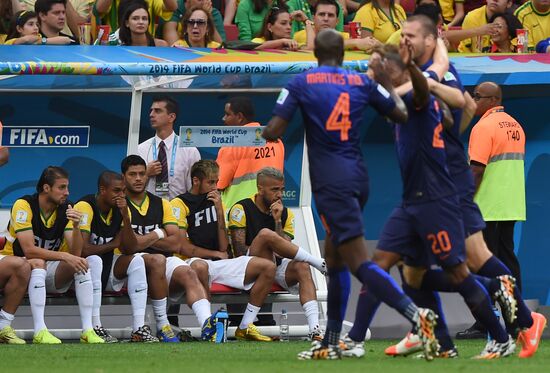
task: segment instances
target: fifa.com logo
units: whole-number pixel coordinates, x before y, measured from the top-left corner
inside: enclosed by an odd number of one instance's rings
[[[2,133],[2,145],[14,147],[87,147],[89,140],[89,127],[83,126],[78,127],[4,127]]]

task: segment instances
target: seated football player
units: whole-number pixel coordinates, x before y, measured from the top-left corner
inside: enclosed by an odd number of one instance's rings
[[[164,272],[162,280],[154,283],[149,281],[149,286],[159,339],[168,342],[179,342],[170,325],[166,314],[167,296],[173,304],[181,301],[185,293],[185,300],[196,316],[202,328],[201,338],[209,340],[220,336],[216,336],[216,315],[211,314],[210,303],[206,298],[206,293],[195,272],[186,262],[173,255],[180,253],[180,247],[178,227],[169,202],[146,191],[145,187],[147,181],[145,160],[136,155],[128,155],[122,162],[121,167],[130,214],[132,228],[136,234],[137,245],[129,250],[124,254],[141,253],[146,261],[151,254],[161,254],[163,261],[159,261],[157,268]]]
[[[174,198],[171,202],[175,216],[178,222],[180,240],[182,244],[181,253],[189,258],[188,262],[197,274],[207,292],[213,282],[250,292],[250,297],[242,319],[235,333],[235,337],[240,340],[271,341],[270,337],[262,335],[253,323],[272,286],[275,275],[275,264],[270,260],[258,257],[244,256],[228,259],[227,249],[229,245],[220,193],[216,188],[219,178],[219,168],[216,162],[212,160],[202,160],[195,163],[191,169],[192,186],[191,190]]]
[[[69,175],[62,167],[50,166],[43,170],[36,187],[37,194],[23,196],[16,200],[12,208],[8,229],[7,242],[1,254],[25,257],[32,269],[28,289],[29,298],[34,324],[34,332],[33,343],[42,344],[61,344],[60,340],[49,332],[44,321],[44,314],[46,299],[46,292],[64,294],[74,285],[82,326],[80,343],[105,343],[94,331],[92,324],[92,305],[93,289],[89,269],[90,263],[100,259],[96,256],[91,256],[85,259],[81,257],[83,240],[79,227],[81,214],[73,208],[67,200],[69,193]]]
[[[326,275],[326,262],[321,258],[315,257],[305,250],[290,242],[294,237],[294,217],[292,212],[284,206],[281,200],[284,188],[284,176],[280,170],[270,167],[265,167],[257,173],[257,194],[251,197],[237,202],[231,209],[229,215],[229,227],[235,256],[247,255],[260,257],[275,262],[277,266],[275,280],[280,286],[294,294],[298,294],[308,322],[310,339],[319,339],[322,334],[319,326],[318,307],[316,296],[316,290],[310,270],[310,265]]]

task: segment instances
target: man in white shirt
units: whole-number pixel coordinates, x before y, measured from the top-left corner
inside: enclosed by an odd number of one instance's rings
[[[146,161],[148,181],[146,190],[158,196],[169,200],[188,191],[191,187],[190,169],[193,164],[201,159],[198,149],[194,147],[178,147],[179,136],[176,135],[173,128],[178,114],[178,104],[173,97],[164,95],[154,97],[149,114],[151,126],[156,132],[155,136],[138,145],[138,154]]]

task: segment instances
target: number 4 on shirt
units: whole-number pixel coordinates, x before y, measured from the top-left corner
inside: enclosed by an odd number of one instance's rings
[[[351,127],[351,123],[349,119],[350,109],[350,100],[349,93],[345,92],[340,94],[336,103],[326,123],[326,131],[340,131],[340,141],[348,141],[349,137],[348,132]]]

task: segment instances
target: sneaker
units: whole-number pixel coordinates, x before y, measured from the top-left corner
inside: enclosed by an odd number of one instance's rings
[[[542,314],[534,312],[530,312],[533,320],[533,325],[529,328],[525,330],[520,331],[518,338],[518,342],[523,346],[519,355],[520,358],[528,358],[533,356],[536,352],[538,348],[543,331],[547,324],[547,320]]]
[[[458,358],[458,351],[455,346],[451,349],[446,351],[439,351],[438,355],[435,357],[439,358],[448,359]],[[413,358],[418,359],[425,359],[425,355],[422,353],[414,356]]]
[[[225,342],[226,338],[226,333],[228,317],[228,313],[224,308],[220,308],[217,312],[210,316],[204,323],[202,327],[201,334],[201,339],[207,341],[211,341],[217,343],[221,343]]]
[[[326,263],[326,262],[324,259],[322,263],[321,269],[319,269],[322,275],[323,274],[325,276],[329,275],[328,274],[328,269]]]
[[[237,328],[235,332],[235,338],[238,340],[258,341],[265,342],[271,342],[273,338],[266,336],[262,335],[258,329],[255,325],[251,323],[246,329]]]
[[[315,344],[309,350],[300,352],[296,357],[300,360],[334,360],[341,359],[341,352],[339,347],[331,346],[323,346],[319,344]]]
[[[11,344],[15,344],[19,345],[26,344],[25,340],[22,339],[17,336],[14,330],[11,326],[7,326],[0,330],[0,343]]]
[[[157,336],[160,342],[171,343],[179,343],[179,339],[175,334],[169,324],[165,324],[167,325],[162,326],[161,330],[157,332]]]
[[[419,336],[410,332],[400,341],[400,342],[385,349],[384,353],[389,356],[407,356],[414,353],[422,350],[422,342]]]
[[[181,330],[177,335],[180,342],[194,342],[199,341],[199,339],[193,336],[189,330],[181,329]]]
[[[517,300],[515,299],[514,292],[516,282],[515,278],[509,275],[497,276],[497,280],[499,280],[500,285],[498,290],[494,293],[494,297],[496,301],[500,304],[503,316],[506,322],[510,324],[513,323],[516,318],[517,304]]]
[[[118,339],[111,335],[110,334],[103,326],[97,326],[93,329],[97,336],[98,336],[103,339],[105,343],[117,343]]]
[[[341,355],[345,357],[351,357],[360,358],[365,355],[364,342],[357,342],[353,340],[346,334],[340,344]]]
[[[153,335],[151,330],[149,326],[147,325],[143,325],[143,326],[139,328],[131,334],[130,342],[153,343],[158,343],[159,339]]]
[[[216,323],[217,321],[215,315],[211,315],[204,323],[202,327],[201,334],[201,339],[205,341],[214,341],[216,336]]]
[[[319,326],[316,326],[313,331],[311,331],[308,335],[308,340],[311,341],[322,341],[324,337],[324,333]]]
[[[475,324],[468,328],[462,331],[456,333],[456,339],[464,339],[462,340],[471,339],[487,339],[487,332],[484,330],[480,330],[481,325],[480,325],[476,322]]]
[[[422,342],[422,345],[425,359],[429,361],[433,360],[437,355],[439,349],[439,345],[437,340],[435,336],[434,328],[437,323],[437,316],[432,310],[425,308],[418,308],[418,317],[416,323],[416,329],[419,337]]]
[[[503,343],[499,343],[493,339],[487,342],[487,344],[483,351],[478,355],[473,358],[476,359],[495,359],[508,356],[514,353],[516,345],[512,337],[510,335],[508,341]]]
[[[56,337],[50,333],[47,329],[43,329],[33,336],[33,344],[62,344],[61,340]]]
[[[100,337],[96,334],[93,328],[90,328],[81,333],[80,338],[80,343],[95,344],[102,344],[106,342]]]

